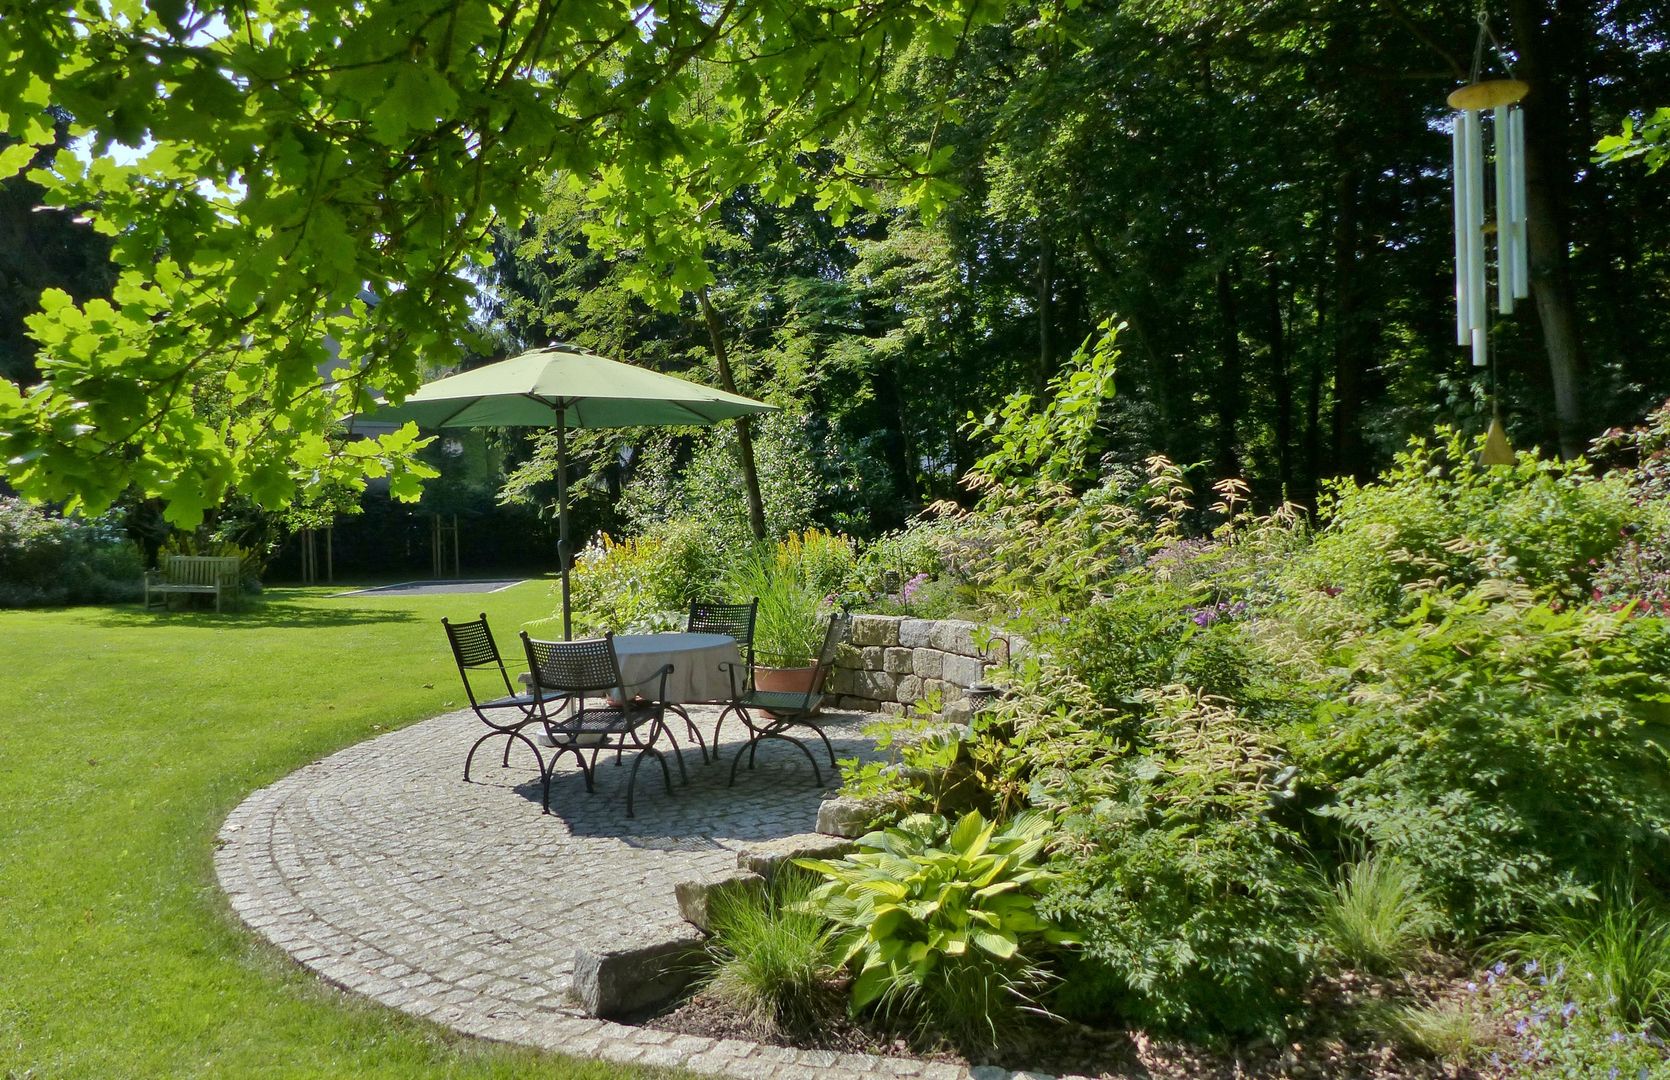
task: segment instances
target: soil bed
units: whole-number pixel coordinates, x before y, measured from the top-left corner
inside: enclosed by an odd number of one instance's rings
[[[1212,1048],[1177,1039],[1152,1038],[1142,1031],[1097,1029],[1070,1022],[1041,1022],[993,1052],[966,1056],[947,1048],[925,1053],[902,1036],[848,1018],[838,997],[807,1032],[792,1036],[752,1029],[729,1005],[699,991],[642,1022],[643,1026],[676,1033],[749,1040],[784,1047],[914,1058],[931,1061],[998,1065],[1008,1069],[1119,1080],[1158,1080],[1320,1078],[1347,1080],[1482,1078],[1488,1074],[1420,1058],[1343,1022],[1363,1005],[1381,1001],[1406,1002],[1466,996],[1465,980],[1458,977],[1392,983],[1348,974],[1316,984],[1308,998],[1306,1014],[1318,1018],[1311,1030],[1297,1033],[1284,1045],[1261,1042]]]

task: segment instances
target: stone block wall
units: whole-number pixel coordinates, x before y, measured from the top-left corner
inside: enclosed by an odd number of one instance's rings
[[[986,672],[1027,648],[1023,638],[962,620],[924,620],[902,616],[854,615],[849,623],[849,639],[839,652],[829,688],[839,708],[902,714],[920,701],[939,695],[943,714],[954,715],[967,710],[956,708],[970,686],[985,680]]]

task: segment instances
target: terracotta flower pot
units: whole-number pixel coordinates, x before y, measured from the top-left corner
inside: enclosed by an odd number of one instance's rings
[[[753,669],[754,685],[756,690],[800,694],[804,694],[810,689],[817,670],[815,665],[800,667],[770,667],[756,664]],[[768,711],[767,715],[775,715]]]

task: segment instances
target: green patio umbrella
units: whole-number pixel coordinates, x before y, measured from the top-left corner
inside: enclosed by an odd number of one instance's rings
[[[555,427],[557,433],[559,534],[564,639],[571,637],[566,431],[571,428],[710,425],[726,419],[772,411],[775,407],[751,399],[609,359],[563,344],[556,344],[425,384],[400,404],[384,406],[354,418],[377,422],[414,422],[421,428]]]

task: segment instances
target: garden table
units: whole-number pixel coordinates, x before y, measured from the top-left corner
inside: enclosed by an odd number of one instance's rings
[[[629,685],[654,676],[664,664],[674,666],[667,679],[665,702],[671,704],[730,700],[732,685],[724,664],[741,665],[742,659],[736,640],[727,634],[677,632],[650,634],[618,634],[613,639],[623,680]],[[531,683],[531,676],[525,672],[521,677],[524,683]]]

